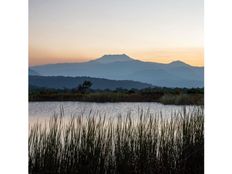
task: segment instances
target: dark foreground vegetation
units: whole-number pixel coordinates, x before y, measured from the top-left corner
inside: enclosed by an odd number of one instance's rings
[[[190,89],[186,88],[158,88],[160,87],[141,89],[142,90],[134,89],[121,89],[119,88],[115,90],[96,90],[88,89],[88,87],[83,89],[80,85],[77,89],[57,89],[39,88],[31,86],[29,90],[29,101],[75,101],[98,102],[160,102],[164,104],[187,105],[204,105],[204,88],[194,88]]]
[[[203,109],[197,108],[190,113],[184,109],[184,113],[172,113],[171,119],[165,119],[161,113],[157,115],[153,115],[148,112],[141,112],[137,118],[129,114],[124,118],[119,116],[117,119],[111,119],[107,116],[103,117],[99,116],[77,117],[68,120],[62,117],[53,117],[46,126],[37,123],[30,127],[29,134],[29,173],[34,174],[82,174],[86,173],[91,174],[120,174],[137,174],[204,174],[204,116]]]

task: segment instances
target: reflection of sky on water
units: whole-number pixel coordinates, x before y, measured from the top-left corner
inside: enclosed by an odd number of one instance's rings
[[[30,102],[29,105],[29,119],[39,118],[43,117],[44,118],[53,116],[55,112],[58,116],[62,107],[64,111],[64,116],[78,116],[82,115],[84,116],[93,115],[110,116],[115,117],[119,115],[125,116],[130,112],[132,116],[138,116],[139,112],[140,114],[142,109],[144,113],[148,111],[150,114],[154,114],[161,113],[164,117],[170,116],[170,114],[174,112],[178,113],[179,112],[183,112],[183,106],[168,105],[164,105],[159,103],[131,103],[127,102],[123,103],[99,103],[79,102]],[[192,110],[195,107],[191,106],[186,106],[187,112]]]

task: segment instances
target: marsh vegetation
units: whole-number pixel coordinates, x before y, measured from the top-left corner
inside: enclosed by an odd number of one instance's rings
[[[43,174],[50,173],[64,174],[69,173],[94,173],[98,174],[107,173],[113,174],[122,173],[129,173],[164,174],[168,173],[177,174],[199,174],[204,173],[204,111],[202,107],[197,107],[189,113],[184,106],[182,112],[172,112],[171,117],[165,118],[162,112],[153,114],[148,111],[140,110],[139,115],[135,117],[129,111],[125,117],[120,116],[116,117],[109,117],[105,115],[92,115],[86,116],[80,115],[76,117],[67,118],[63,117],[63,111],[60,112],[59,116],[55,115],[47,122],[42,124],[40,122],[30,125],[29,132],[29,173]]]
[[[96,102],[159,102],[164,104],[185,105],[204,105],[204,88],[191,88],[193,89],[185,88],[164,88],[160,87],[140,89],[141,90],[135,89],[126,89],[118,88],[114,90],[104,89],[106,90],[97,90],[89,89],[87,90],[85,86],[79,86],[78,88],[72,89],[52,89],[46,88],[30,87],[29,94],[29,101],[73,101]]]

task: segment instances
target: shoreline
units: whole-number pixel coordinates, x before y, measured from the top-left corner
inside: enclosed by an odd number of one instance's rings
[[[156,103],[164,105],[168,105],[181,106],[179,105],[188,106],[204,106],[204,104],[173,104],[175,103],[171,104],[162,103],[158,101],[117,101],[113,102],[109,101],[102,102],[92,101],[87,101],[71,100],[50,100],[52,101],[46,100],[28,100],[29,103],[44,102],[76,102],[91,103],[98,103],[102,104],[106,103],[104,104],[111,103]]]

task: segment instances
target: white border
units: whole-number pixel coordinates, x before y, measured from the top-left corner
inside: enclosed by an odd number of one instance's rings
[[[232,108],[232,63],[232,24],[231,20],[232,12],[232,1],[228,0],[205,0],[205,99],[205,106],[206,110],[205,115],[206,116],[205,123],[205,163],[205,174],[223,174],[232,173]]]
[[[0,83],[0,99],[1,103],[0,128],[0,173],[19,174],[21,173],[26,174],[28,171],[28,155],[27,151],[28,147],[27,145],[28,139],[28,108],[28,92],[27,88],[28,80],[28,29],[28,0],[7,0],[5,1],[0,1],[0,73],[1,78]]]

